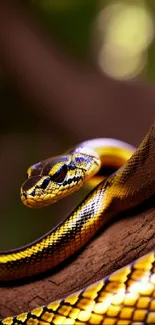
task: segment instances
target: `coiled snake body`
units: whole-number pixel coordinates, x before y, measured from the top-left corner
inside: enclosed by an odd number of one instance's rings
[[[0,254],[0,282],[6,282],[24,278],[41,273],[54,267],[77,251],[88,242],[99,229],[108,221],[117,216],[120,212],[136,206],[155,194],[155,174],[151,174],[155,168],[146,168],[148,157],[151,157],[150,164],[154,165],[155,161],[152,157],[152,152],[155,151],[154,126],[135,152],[133,147],[121,141],[110,139],[97,139],[84,142],[62,156],[51,158],[36,164],[28,169],[28,178],[22,186],[21,191],[21,197],[24,204],[30,207],[45,206],[63,197],[80,188],[84,182],[97,173],[102,166],[113,168],[118,170],[95,187],[75,210],[68,216],[66,220],[40,239],[24,247]],[[155,324],[155,257],[153,251],[100,281],[66,298],[28,312],[12,317],[8,317],[0,321],[0,325],[16,325],[20,324],[27,325],[69,324],[100,324],[111,325],[115,324],[124,325]]]

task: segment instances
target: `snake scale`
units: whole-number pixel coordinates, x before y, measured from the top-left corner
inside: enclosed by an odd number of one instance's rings
[[[67,218],[55,228],[41,238],[26,246],[6,252],[0,253],[0,282],[8,283],[17,279],[23,279],[50,269],[66,259],[83,247],[106,222],[115,218],[121,212],[137,206],[155,194],[155,126],[153,126],[135,153],[133,147],[121,141],[110,139],[96,139],[83,142],[63,155],[48,159],[34,165],[28,169],[28,177],[21,189],[21,197],[24,204],[30,207],[45,206],[77,190],[100,170],[101,166],[106,168],[111,167],[117,170],[96,186]],[[85,324],[126,325],[155,324],[155,250],[92,285],[63,299],[21,314],[17,316],[8,317],[0,321],[0,325],[23,325],[76,324]]]

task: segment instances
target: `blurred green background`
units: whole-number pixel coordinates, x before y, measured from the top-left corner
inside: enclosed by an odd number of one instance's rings
[[[90,116],[81,119],[81,133],[75,124],[74,133],[69,121],[67,125],[69,115],[65,114],[66,124],[53,115],[53,118],[44,116],[25,100],[16,87],[2,63],[0,71],[0,101],[1,105],[0,150],[0,165],[1,175],[0,198],[0,250],[7,249],[25,244],[43,234],[60,221],[81,199],[85,191],[70,198],[42,210],[32,210],[25,207],[20,201],[19,190],[21,185],[25,178],[27,168],[34,163],[53,155],[59,154],[80,141],[95,137],[113,137],[128,141],[132,144],[137,145],[147,131],[153,120],[155,114],[146,107],[146,111],[141,112],[141,107],[136,107],[141,119],[138,125],[138,119],[132,128],[132,122],[134,118],[134,110],[130,112],[130,122],[126,114],[122,112],[117,106],[113,113],[113,120],[111,124],[111,117],[108,113],[110,108],[105,105],[102,112],[102,116],[98,116],[99,126],[92,127],[92,122],[96,107],[90,112]],[[69,53],[70,57],[75,58],[82,64],[86,62],[95,65],[104,76],[119,82],[124,82],[128,81],[134,84],[137,81],[154,82],[155,76],[155,40],[154,36],[155,12],[155,0],[114,1],[78,0],[30,0],[23,2],[23,9],[31,20],[36,21],[44,35],[52,42],[53,38],[64,48],[65,53]],[[90,120],[90,127],[85,128],[85,119]],[[71,120],[74,119],[74,111],[70,112]]]

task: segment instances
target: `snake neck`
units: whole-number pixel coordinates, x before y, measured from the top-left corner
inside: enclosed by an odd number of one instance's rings
[[[120,166],[123,161],[125,161],[132,155],[132,156],[123,167],[116,173],[100,184],[94,189],[66,219],[66,220],[37,241],[28,245],[9,252],[0,253],[0,281],[4,281],[20,279],[41,273],[54,267],[76,252],[88,242],[107,220],[111,219],[120,212],[135,206],[154,194],[155,178],[154,159],[155,161],[155,127],[153,127],[148,134],[138,149],[133,155],[133,147],[126,144],[120,141],[109,139],[97,139],[84,142],[76,148],[88,148],[95,151],[100,158],[103,165],[115,164]]]

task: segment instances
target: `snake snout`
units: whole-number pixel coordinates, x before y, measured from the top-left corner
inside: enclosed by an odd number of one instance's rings
[[[25,205],[31,207],[35,205],[36,205],[34,198],[35,194],[35,187],[38,182],[42,179],[42,176],[37,175],[29,178],[25,181],[21,187],[21,189],[20,193],[21,199],[24,204]]]
[[[39,181],[42,179],[42,176],[36,175],[38,176],[34,176],[27,179],[23,184],[21,188],[21,191],[24,195],[24,193],[26,194],[29,190],[33,189],[33,188],[37,183]]]

